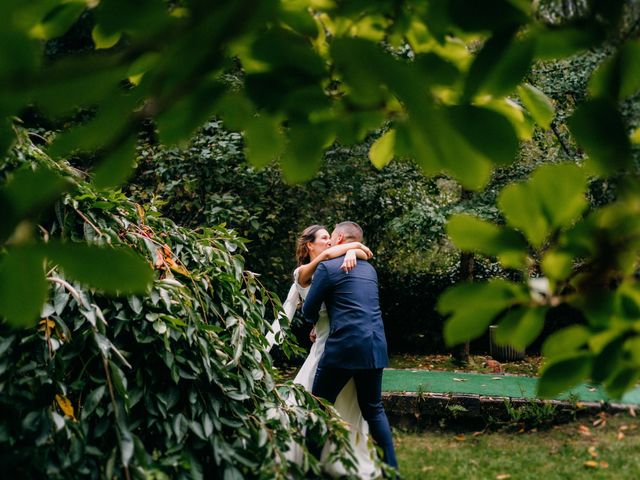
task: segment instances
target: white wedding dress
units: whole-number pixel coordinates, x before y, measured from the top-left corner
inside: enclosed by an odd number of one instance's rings
[[[375,465],[374,458],[375,452],[369,446],[369,427],[363,417],[358,403],[354,380],[352,378],[339,394],[334,405],[341,418],[349,425],[350,433],[350,439],[357,461],[357,478],[364,479],[376,478],[380,476],[380,471]],[[306,390],[311,391],[317,367],[322,356],[329,333],[329,317],[323,304],[316,327],[317,338],[313,344],[305,361],[294,379],[294,383],[302,385]],[[283,305],[284,312],[290,320],[295,313],[300,299],[305,300],[310,287],[302,287],[298,282],[298,268],[294,272],[294,282]],[[322,462],[324,471],[332,476],[337,477],[348,474],[340,463]],[[297,464],[302,464],[302,452],[300,446],[294,445],[287,453],[287,458]],[[271,349],[280,331],[280,325],[277,319],[272,326],[272,332],[266,335]],[[322,460],[326,458],[331,448],[329,444],[323,449]]]

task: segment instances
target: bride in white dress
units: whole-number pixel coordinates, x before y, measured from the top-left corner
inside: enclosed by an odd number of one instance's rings
[[[331,246],[329,233],[324,226],[314,225],[304,230],[298,240],[296,254],[298,265],[294,272],[294,282],[283,305],[284,312],[288,318],[292,318],[301,300],[305,299],[310,287],[313,274],[318,264],[322,261],[346,255],[342,267],[346,271],[351,270],[357,262],[356,258],[368,259],[372,256],[371,251],[359,242]],[[363,418],[358,402],[354,382],[352,378],[337,397],[334,407],[344,421],[349,425],[350,439],[357,462],[357,478],[370,479],[380,477],[380,471],[376,466],[374,459],[377,455],[370,445],[368,424]],[[313,343],[307,358],[294,379],[294,383],[302,385],[306,390],[311,391],[317,367],[322,356],[329,331],[329,318],[323,305],[319,319],[311,333]],[[336,477],[348,474],[340,463],[330,463],[325,460],[329,452],[330,446],[326,446],[322,455],[323,470],[330,475]],[[302,451],[300,445],[294,445],[287,453],[288,459],[298,464],[302,464]],[[273,331],[266,336],[270,347],[275,343],[281,328],[277,319],[272,326]]]

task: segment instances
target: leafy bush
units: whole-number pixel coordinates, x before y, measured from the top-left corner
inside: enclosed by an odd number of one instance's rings
[[[350,450],[343,444],[347,434],[341,423],[298,386],[276,384],[270,356],[265,352],[267,324],[279,307],[278,299],[265,290],[252,273],[244,270],[245,241],[223,227],[201,228],[196,232],[176,225],[151,209],[145,210],[116,192],[100,193],[76,177],[74,192],[65,196],[48,218],[41,219],[44,241],[85,242],[107,248],[125,244],[155,267],[156,279],[147,295],[111,297],[68,279],[55,263],[46,264],[49,295],[36,328],[14,331],[3,323],[0,335],[0,469],[10,478],[281,478],[288,474],[301,475],[298,465],[289,465],[283,456],[290,442],[302,442],[304,429],[311,425],[315,434],[337,442],[346,465],[350,465]],[[29,169],[51,161],[23,136],[21,145],[7,163]],[[282,349],[289,353],[296,347],[285,339]],[[287,397],[298,398],[297,406],[284,402]]]

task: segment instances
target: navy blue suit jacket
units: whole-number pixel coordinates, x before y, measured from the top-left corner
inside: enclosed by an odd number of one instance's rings
[[[339,257],[319,264],[313,277],[312,283],[302,309],[305,319],[312,323],[317,322],[321,305],[325,303],[330,319],[330,331],[323,356],[320,361],[319,366],[352,369],[384,368],[388,365],[387,346],[379,303],[378,281],[375,269],[366,261],[359,259],[356,267],[347,274],[340,269],[344,257]]]

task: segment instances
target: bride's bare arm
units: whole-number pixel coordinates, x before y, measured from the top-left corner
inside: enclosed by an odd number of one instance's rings
[[[332,246],[321,253],[310,262],[299,267],[298,274],[298,283],[303,287],[310,285],[312,277],[317,267],[320,262],[344,255],[351,250],[355,251],[356,257],[365,260],[370,259],[373,255],[370,249],[360,242],[351,242],[348,243]]]

